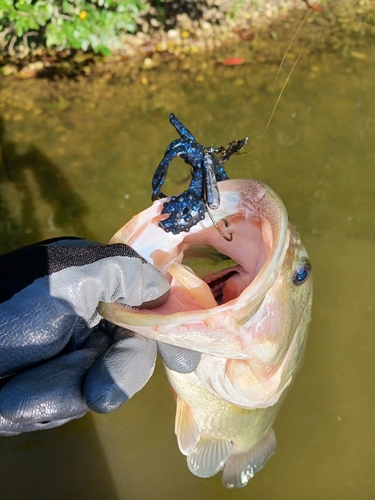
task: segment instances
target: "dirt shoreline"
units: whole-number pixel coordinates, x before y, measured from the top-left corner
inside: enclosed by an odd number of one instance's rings
[[[194,64],[190,61],[214,58],[216,63],[232,65],[248,62],[265,63],[281,60],[291,40],[295,38],[293,44],[303,48],[304,53],[321,50],[339,50],[344,53],[357,52],[363,37],[375,35],[375,7],[370,0],[335,0],[328,2],[313,0],[281,0],[265,1],[243,0],[237,10],[230,17],[227,10],[232,3],[225,0],[207,0],[199,11],[200,2],[186,0],[185,4],[169,2],[165,5],[181,5],[187,11],[170,13],[163,27],[155,18],[155,8],[146,13],[139,19],[139,31],[133,35],[125,35],[122,40],[124,50],[109,57],[104,57],[79,51],[73,53],[69,51],[48,53],[39,50],[27,59],[3,58],[1,66],[2,74],[20,79],[39,78],[57,79],[64,77],[76,79],[83,77],[99,77],[105,74],[123,78],[125,83],[131,83],[138,79],[147,81],[147,72],[174,61],[183,70],[187,63],[189,67]]]

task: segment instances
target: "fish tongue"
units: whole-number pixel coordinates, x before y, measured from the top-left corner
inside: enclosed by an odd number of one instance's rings
[[[203,309],[213,308],[217,306],[217,303],[208,284],[201,279],[186,266],[185,266],[174,261],[167,269],[168,273],[184,287],[188,293],[192,295],[199,303]]]

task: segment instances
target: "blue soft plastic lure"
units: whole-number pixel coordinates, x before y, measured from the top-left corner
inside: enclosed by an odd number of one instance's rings
[[[164,156],[156,170],[152,180],[153,195],[151,200],[167,197],[162,193],[161,188],[166,178],[169,165],[174,158],[178,156],[191,166],[192,179],[187,190],[177,196],[173,196],[164,204],[161,214],[169,214],[168,218],[159,222],[159,226],[165,231],[174,234],[178,234],[182,231],[188,232],[191,228],[204,218],[209,209],[216,210],[220,205],[220,197],[217,182],[229,179],[224,167],[224,163],[229,160],[231,156],[241,150],[247,142],[247,138],[237,141],[231,141],[227,148],[221,147],[205,147],[198,143],[193,135],[177,118],[174,114],[170,114],[169,120],[180,135],[180,139],[175,140],[167,147]],[[219,160],[215,155],[220,154]]]

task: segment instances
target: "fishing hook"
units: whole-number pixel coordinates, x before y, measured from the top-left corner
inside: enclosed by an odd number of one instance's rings
[[[226,241],[231,242],[233,239],[233,233],[228,230],[229,236],[226,235],[221,229],[215,220],[206,202],[207,201],[204,201],[207,212],[214,226],[219,233]],[[222,219],[226,228],[228,228],[229,225],[226,219]]]

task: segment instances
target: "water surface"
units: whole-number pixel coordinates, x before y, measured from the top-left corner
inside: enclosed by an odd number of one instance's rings
[[[148,72],[146,83],[135,82],[133,87],[123,87],[120,79],[65,84],[43,81],[26,81],[15,84],[3,83],[0,113],[2,117],[1,135],[0,202],[1,251],[44,238],[70,233],[105,241],[132,216],[150,204],[150,179],[166,147],[177,135],[168,122],[169,112],[174,112],[204,145],[227,144],[229,140],[249,136],[249,154],[234,158],[227,164],[230,177],[257,178],[269,184],[283,199],[302,236],[312,260],[315,284],[313,315],[304,366],[275,423],[278,449],[261,473],[257,474],[243,491],[226,491],[221,485],[220,476],[201,480],[190,473],[174,439],[174,403],[160,364],[147,387],[122,408],[109,415],[91,415],[58,429],[0,440],[0,475],[2,496],[8,500],[35,497],[50,499],[80,498],[101,499],[256,499],[367,499],[375,497],[375,441],[373,426],[375,419],[375,279],[375,94],[375,41],[370,39],[364,48],[344,56],[334,53],[301,58],[283,95],[265,139],[259,142],[272,106],[291,65],[289,58],[275,90],[271,90],[278,65],[249,65],[227,68],[207,63],[193,79],[189,72],[178,76],[170,69]],[[185,189],[188,167],[180,160],[173,161],[167,188],[169,195]]]

